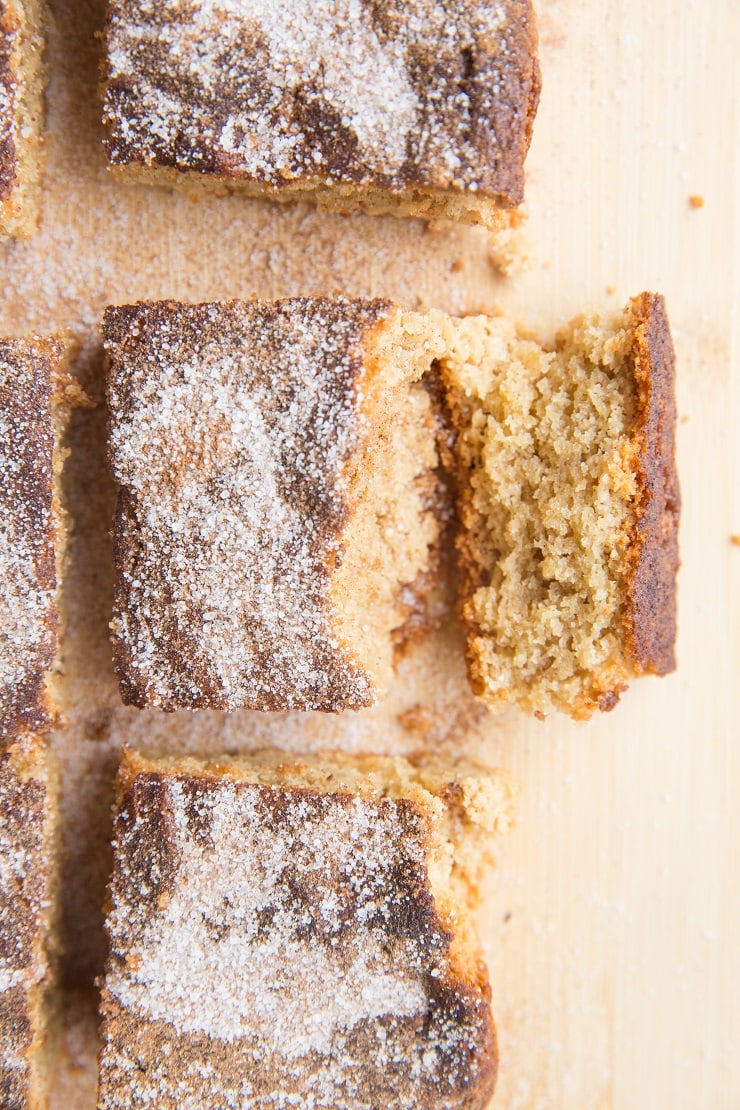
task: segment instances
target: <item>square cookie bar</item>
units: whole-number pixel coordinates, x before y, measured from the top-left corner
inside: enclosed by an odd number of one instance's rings
[[[0,0],[0,238],[11,236],[26,238],[36,230],[38,215],[38,196],[43,165],[42,152],[43,98],[45,80],[44,51],[44,5],[42,0]]]
[[[575,319],[559,334],[554,352],[522,337],[511,321],[478,317],[444,322],[446,352],[440,364],[455,441],[463,596],[471,680],[476,693],[492,707],[513,703],[540,716],[557,709],[581,719],[614,706],[628,681],[643,674],[664,675],[675,668],[677,543],[680,497],[675,458],[675,358],[664,301],[659,295],[643,293],[617,313],[592,308]]]
[[[402,759],[329,757],[296,759],[274,751],[215,763],[127,756],[121,770],[115,826],[115,858],[107,921],[110,949],[102,995],[103,1014],[99,1106],[105,1110],[150,1106],[163,1110],[309,1106],[369,1110],[386,1105],[423,1110],[484,1107],[494,1085],[497,1060],[488,979],[467,919],[481,853],[493,832],[506,827],[510,817],[508,784],[495,774],[461,769],[457,775],[416,768]]]
[[[58,901],[55,859],[57,812],[57,787],[54,767],[39,740],[0,753],[0,1105],[7,1110],[41,1110],[45,1105],[52,1078],[56,1042],[53,978],[54,953],[57,948],[55,910]]]
[[[27,339],[0,339],[0,743],[25,731],[33,732],[51,725],[55,717],[53,692],[58,620],[58,590],[65,533],[59,490],[64,453],[59,443],[76,393],[67,372],[71,349],[63,338],[35,338]]]
[[[141,707],[335,711],[373,704],[392,676],[393,638],[417,605],[418,588],[428,580],[438,534],[435,420],[430,398],[420,380],[436,352],[437,333],[420,317],[382,301],[300,300],[189,305],[163,302],[108,308],[103,322],[109,363],[110,455],[113,475],[120,487],[115,523],[116,593],[112,626],[115,662],[124,701]]]
[[[310,200],[342,213],[353,209],[499,226],[501,211],[522,202],[523,168],[539,94],[535,23],[530,0],[459,0],[442,4],[429,0],[354,2],[347,0],[290,0],[276,5],[255,0],[224,4],[216,0],[174,0],[158,5],[146,0],[109,0],[103,85],[105,146],[110,163],[125,179],[234,189],[277,200]]]

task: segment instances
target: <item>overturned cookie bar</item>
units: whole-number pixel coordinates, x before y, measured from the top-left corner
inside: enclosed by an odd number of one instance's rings
[[[554,352],[520,336],[510,321],[480,317],[444,322],[446,352],[440,363],[455,441],[454,457],[459,479],[460,547],[471,680],[477,694],[493,707],[513,703],[538,715],[561,709],[575,718],[587,718],[597,709],[611,709],[631,678],[644,674],[664,675],[675,667],[677,535],[680,498],[675,463],[674,353],[663,298],[643,293],[617,314],[590,310],[574,320],[560,335]]]
[[[53,1077],[56,1042],[53,970],[56,948],[57,865],[55,861],[57,810],[56,774],[48,754],[37,740],[0,753],[0,1104],[7,1108],[45,1108]]]
[[[393,639],[414,607],[417,588],[428,576],[440,527],[435,511],[438,494],[433,410],[421,379],[437,351],[437,332],[418,316],[381,301],[297,300],[278,302],[187,305],[165,302],[107,309],[104,326],[109,363],[110,459],[120,490],[115,524],[116,598],[112,625],[115,659],[123,700],[141,707],[335,711],[373,704],[392,677]]]
[[[530,0],[476,0],[351,3],[346,0],[292,0],[276,5],[250,0],[234,5],[211,0],[172,0],[163,6],[140,0],[109,0],[103,85],[105,146],[110,163],[125,180],[229,189],[281,201],[308,200],[339,212],[355,210],[501,226],[504,210],[522,202],[523,168],[539,94],[535,20]]]
[[[42,148],[43,98],[45,80],[44,51],[44,5],[42,0],[0,0],[0,238],[11,236],[26,238],[36,231],[41,174],[43,166]]]
[[[58,596],[65,531],[59,488],[64,454],[60,442],[71,405],[77,403],[79,392],[67,373],[71,352],[65,339],[36,337],[31,339],[0,339],[0,743],[25,731],[32,732],[49,726],[55,719],[53,688],[58,626]]]
[[[466,917],[481,857],[491,833],[508,826],[510,801],[507,783],[495,774],[460,769],[457,778],[398,759],[331,757],[296,759],[274,751],[205,765],[192,759],[148,760],[129,753],[121,770],[115,830],[115,860],[106,927],[111,945],[102,995],[103,1019],[99,1106],[108,1110],[150,1105],[159,1107],[341,1106],[351,1110],[372,1110],[385,1104],[425,1110],[484,1107],[494,1084],[497,1060],[488,979]]]

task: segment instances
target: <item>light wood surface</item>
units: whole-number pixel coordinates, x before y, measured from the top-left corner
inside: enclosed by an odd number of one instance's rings
[[[173,749],[239,747],[272,741],[296,748],[330,744],[412,751],[422,740],[399,719],[405,709],[426,705],[427,740],[451,754],[469,750],[508,770],[519,785],[516,831],[501,845],[480,913],[500,1036],[501,1072],[494,1106],[514,1110],[738,1110],[740,1106],[740,715],[740,548],[729,541],[740,529],[740,80],[740,6],[736,0],[540,0],[544,90],[528,167],[528,270],[507,280],[494,273],[485,236],[474,230],[433,232],[411,222],[322,216],[305,207],[285,209],[234,198],[195,203],[163,191],[121,187],[108,180],[100,151],[95,81],[102,0],[56,0],[51,65],[49,161],[41,232],[33,242],[0,248],[0,331],[17,332],[71,327],[84,344],[79,369],[92,393],[100,397],[99,311],[104,304],[145,297],[218,298],[324,292],[378,294],[461,312],[504,308],[547,335],[589,300],[619,305],[644,288],[666,293],[679,367],[679,462],[684,497],[678,674],[636,684],[613,712],[585,726],[553,718],[541,724],[513,713],[494,719],[482,714],[466,691],[456,630],[452,624],[406,660],[387,705],[349,718],[142,714],[121,708],[110,668],[106,626],[110,595],[110,488],[105,473],[103,409],[77,414],[67,482],[76,524],[67,592],[69,624],[64,651],[70,729],[54,738],[65,767],[66,965],[68,979],[90,989],[103,952],[99,910],[108,865],[110,782],[120,741],[164,744]],[[83,993],[68,1010],[66,1065],[57,1104],[87,1110],[94,1105],[92,995]]]

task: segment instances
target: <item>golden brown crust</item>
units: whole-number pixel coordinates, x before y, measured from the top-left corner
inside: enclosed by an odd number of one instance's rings
[[[58,390],[69,346],[62,337],[0,340],[0,555],[0,743],[24,732],[34,732],[51,726],[56,716],[47,688],[50,669],[56,656],[58,616],[57,593],[57,555],[62,524],[56,482],[60,463],[58,437],[59,415],[65,408]]]
[[[675,399],[675,357],[664,298],[660,294],[643,293],[631,301],[634,330],[633,358],[639,410],[634,439],[638,465],[638,484],[636,514],[628,555],[627,581],[628,609],[626,620],[627,647],[637,669],[662,676],[675,669],[676,609],[676,576],[679,565],[678,530],[681,501],[675,457],[676,406]]]
[[[277,9],[254,0],[234,15],[206,0],[170,3],[161,13],[139,0],[110,0],[106,30],[107,56],[103,79],[105,146],[111,164],[213,176],[223,182],[253,181],[269,193],[330,188],[346,207],[349,191],[395,195],[410,206],[429,197],[473,193],[506,207],[518,205],[523,198],[523,169],[540,90],[536,27],[531,0],[457,0],[443,5],[432,0],[367,0],[352,9],[341,0],[318,0],[313,4],[292,3]]]
[[[122,770],[115,834],[116,854],[107,927],[111,947],[102,999],[103,1043],[99,1107],[111,1110],[147,1103],[169,1110],[188,1102],[205,1110],[231,1106],[341,1105],[351,1110],[372,1110],[387,1103],[406,1107],[481,1110],[491,1095],[496,1073],[496,1049],[487,976],[481,962],[464,974],[451,955],[452,933],[432,897],[427,869],[431,830],[429,815],[408,799],[260,785],[205,773],[135,772],[135,765]]]

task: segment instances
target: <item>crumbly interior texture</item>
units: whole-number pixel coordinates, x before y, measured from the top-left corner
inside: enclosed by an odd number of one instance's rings
[[[44,61],[44,28],[45,8],[42,0],[3,0],[0,4],[0,238],[8,236],[28,238],[37,228],[41,178],[43,170],[43,102],[46,73]]]
[[[16,746],[0,756],[0,970],[0,1101],[3,1107],[39,1110],[46,1106],[53,1079],[58,1038],[55,975],[58,915],[60,900],[58,888],[57,776],[54,764],[38,738]]]
[[[0,740],[48,726],[54,718],[55,661],[58,637],[59,595],[66,536],[66,520],[61,501],[60,484],[65,452],[62,440],[70,411],[81,393],[68,372],[73,351],[64,336],[0,340],[0,526]]]
[[[634,532],[637,489],[637,449],[633,435],[638,411],[633,356],[634,326],[630,307],[619,313],[585,312],[561,332],[555,352],[520,337],[511,321],[478,317],[445,323],[447,350],[441,364],[457,445],[461,482],[461,555],[466,581],[464,616],[468,629],[470,672],[475,691],[492,707],[513,703],[537,715],[560,709],[577,718],[589,716],[595,708],[611,708],[626,680],[638,670],[626,645],[628,549]]]
[[[455,224],[483,226],[506,242],[511,226],[512,213],[521,218],[521,209],[510,210],[499,207],[495,199],[476,193],[462,193],[425,190],[419,186],[396,192],[337,183],[317,182],[284,184],[278,189],[267,184],[241,179],[220,178],[197,172],[158,166],[115,165],[110,168],[117,179],[127,184],[159,185],[163,187],[180,189],[195,198],[204,195],[237,193],[247,196],[285,204],[304,202],[315,204],[319,209],[346,215],[358,210],[369,215],[424,219],[439,227]]]
[[[415,347],[405,332],[425,326],[384,301],[300,300],[191,306],[166,302],[107,310],[106,333],[110,358],[111,462],[121,488],[116,521],[117,591],[113,623],[116,662],[124,699],[140,706],[334,710],[369,705],[385,691],[392,670],[392,633],[403,623],[418,579],[428,570],[437,528],[432,501],[435,454],[430,403],[417,383],[434,356]]]
[[[486,974],[464,922],[467,901],[459,889],[451,893],[449,859],[462,829],[494,828],[508,821],[508,795],[504,783],[468,767],[457,777],[414,767],[403,760],[333,756],[289,762],[284,753],[268,752],[210,763],[128,755],[120,775],[114,870],[107,926],[111,948],[104,982],[100,1106],[110,1108],[152,1103],[159,1107],[336,1106],[367,1110],[386,1103],[412,1108],[483,1108],[495,1079],[496,1053]]]
[[[309,200],[342,213],[353,210],[498,226],[497,208],[520,204],[523,192],[523,166],[539,94],[535,20],[530,0],[439,3],[434,0],[357,4],[347,0],[288,0],[279,6],[248,0],[234,7],[213,0],[171,1],[165,14],[144,0],[114,0],[109,4],[103,82],[103,112],[107,158],[125,179],[156,180],[193,189],[213,187],[281,200]]]
[[[338,614],[338,638],[372,676],[378,692],[386,690],[392,677],[394,639],[417,604],[416,588],[427,582],[440,532],[440,489],[436,472],[439,464],[435,443],[435,415],[430,397],[422,381],[440,350],[439,332],[420,315],[396,310],[368,339],[365,354],[365,370],[359,385],[365,428],[362,447],[347,466],[346,481],[350,517],[343,531],[341,554],[331,579],[333,604]]]

